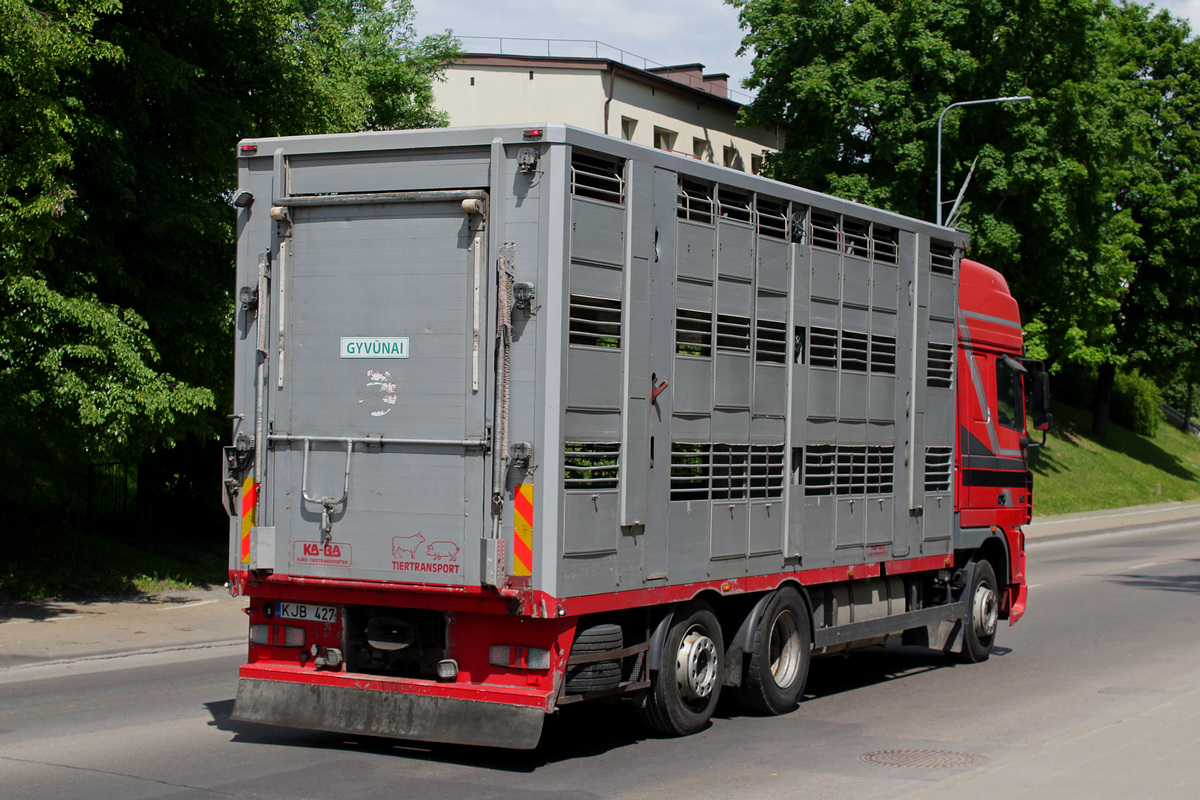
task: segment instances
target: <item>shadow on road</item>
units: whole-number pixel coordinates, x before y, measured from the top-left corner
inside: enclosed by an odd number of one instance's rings
[[[1119,574],[1107,576],[1107,580],[1129,587],[1181,593],[1200,593],[1200,571],[1194,574],[1178,575]],[[1189,563],[1200,564],[1200,559],[1189,559]]]
[[[181,593],[175,594],[145,594],[129,596],[105,596],[70,600],[58,599],[0,602],[0,623],[21,621],[34,623],[60,619],[94,617],[110,612],[116,607],[141,605],[162,607],[182,605],[195,602],[196,596]]]

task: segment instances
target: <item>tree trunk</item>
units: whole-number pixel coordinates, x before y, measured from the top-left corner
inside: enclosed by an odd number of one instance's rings
[[[1094,414],[1091,434],[1101,443],[1106,443],[1109,434],[1112,397],[1115,380],[1115,364],[1105,363],[1100,365],[1097,376],[1094,400]]]

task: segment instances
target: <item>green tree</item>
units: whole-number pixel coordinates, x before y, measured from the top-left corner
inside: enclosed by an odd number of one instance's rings
[[[203,486],[204,497],[214,496],[216,458],[197,453],[225,427],[216,411],[225,404],[230,383],[234,214],[227,201],[236,185],[233,145],[243,137],[435,125],[444,120],[432,107],[432,83],[457,51],[449,35],[415,39],[412,6],[407,0],[201,0],[183,3],[154,0],[0,0],[0,214],[3,290],[0,294],[0,419],[22,434],[2,449],[0,467],[9,480],[25,477],[30,459],[58,461],[58,478],[77,463],[112,457],[131,459],[157,449],[156,465],[145,476]],[[192,481],[199,469],[211,474]]]
[[[1195,266],[1200,247],[1200,132],[1200,42],[1188,38],[1188,27],[1164,13],[1153,14],[1146,7],[1130,4],[1116,8],[1110,17],[1111,44],[1108,51],[1113,69],[1134,90],[1128,93],[1141,118],[1139,149],[1128,170],[1129,178],[1117,193],[1116,206],[1128,211],[1137,230],[1128,249],[1136,266],[1115,316],[1118,349],[1130,362],[1164,386],[1197,373],[1200,363],[1200,271]],[[1100,396],[1112,391],[1112,367],[1101,369],[1097,390]]]
[[[783,121],[790,126],[785,149],[768,164],[775,177],[928,219],[933,217],[937,118],[954,101],[1030,94],[1034,101],[958,108],[947,115],[943,135],[943,196],[951,195],[977,157],[979,164],[958,221],[973,232],[973,252],[1005,273],[1022,306],[1030,350],[1052,361],[1114,366],[1126,361],[1128,346],[1117,337],[1122,303],[1139,272],[1138,248],[1144,225],[1127,201],[1130,187],[1145,180],[1148,128],[1156,123],[1146,104],[1163,86],[1121,58],[1132,30],[1141,32],[1145,21],[1103,0],[861,0],[729,0],[741,9],[745,48],[756,56],[749,84],[759,95],[742,113],[747,122]],[[1155,24],[1176,32],[1183,26],[1165,14]]]

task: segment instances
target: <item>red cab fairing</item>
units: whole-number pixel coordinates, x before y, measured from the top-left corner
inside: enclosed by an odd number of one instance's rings
[[[1013,622],[1023,612],[1025,596],[1024,575],[1024,537],[1021,527],[1031,519],[1032,479],[1028,468],[1024,397],[1023,339],[1018,306],[1001,274],[980,263],[963,258],[960,268],[959,298],[958,399],[956,505],[962,529],[981,528],[1003,529],[1009,552],[1006,607]]]

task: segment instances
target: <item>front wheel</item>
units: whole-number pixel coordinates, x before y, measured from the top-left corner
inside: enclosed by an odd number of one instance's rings
[[[677,612],[663,644],[660,669],[652,676],[650,690],[639,716],[649,728],[665,735],[680,736],[697,732],[707,725],[715,709],[724,673],[724,644],[721,628],[715,615],[708,603],[696,602],[680,608]]]
[[[748,651],[749,659],[738,697],[743,707],[756,713],[777,715],[789,712],[797,706],[805,685],[811,654],[811,634],[807,607],[796,588],[788,586],[776,591],[765,608]]]
[[[999,598],[997,581],[991,564],[986,560],[979,560],[975,565],[973,580],[966,598],[968,605],[967,615],[963,620],[963,643],[959,660],[965,663],[979,663],[987,660],[991,654],[998,625],[999,611]]]

